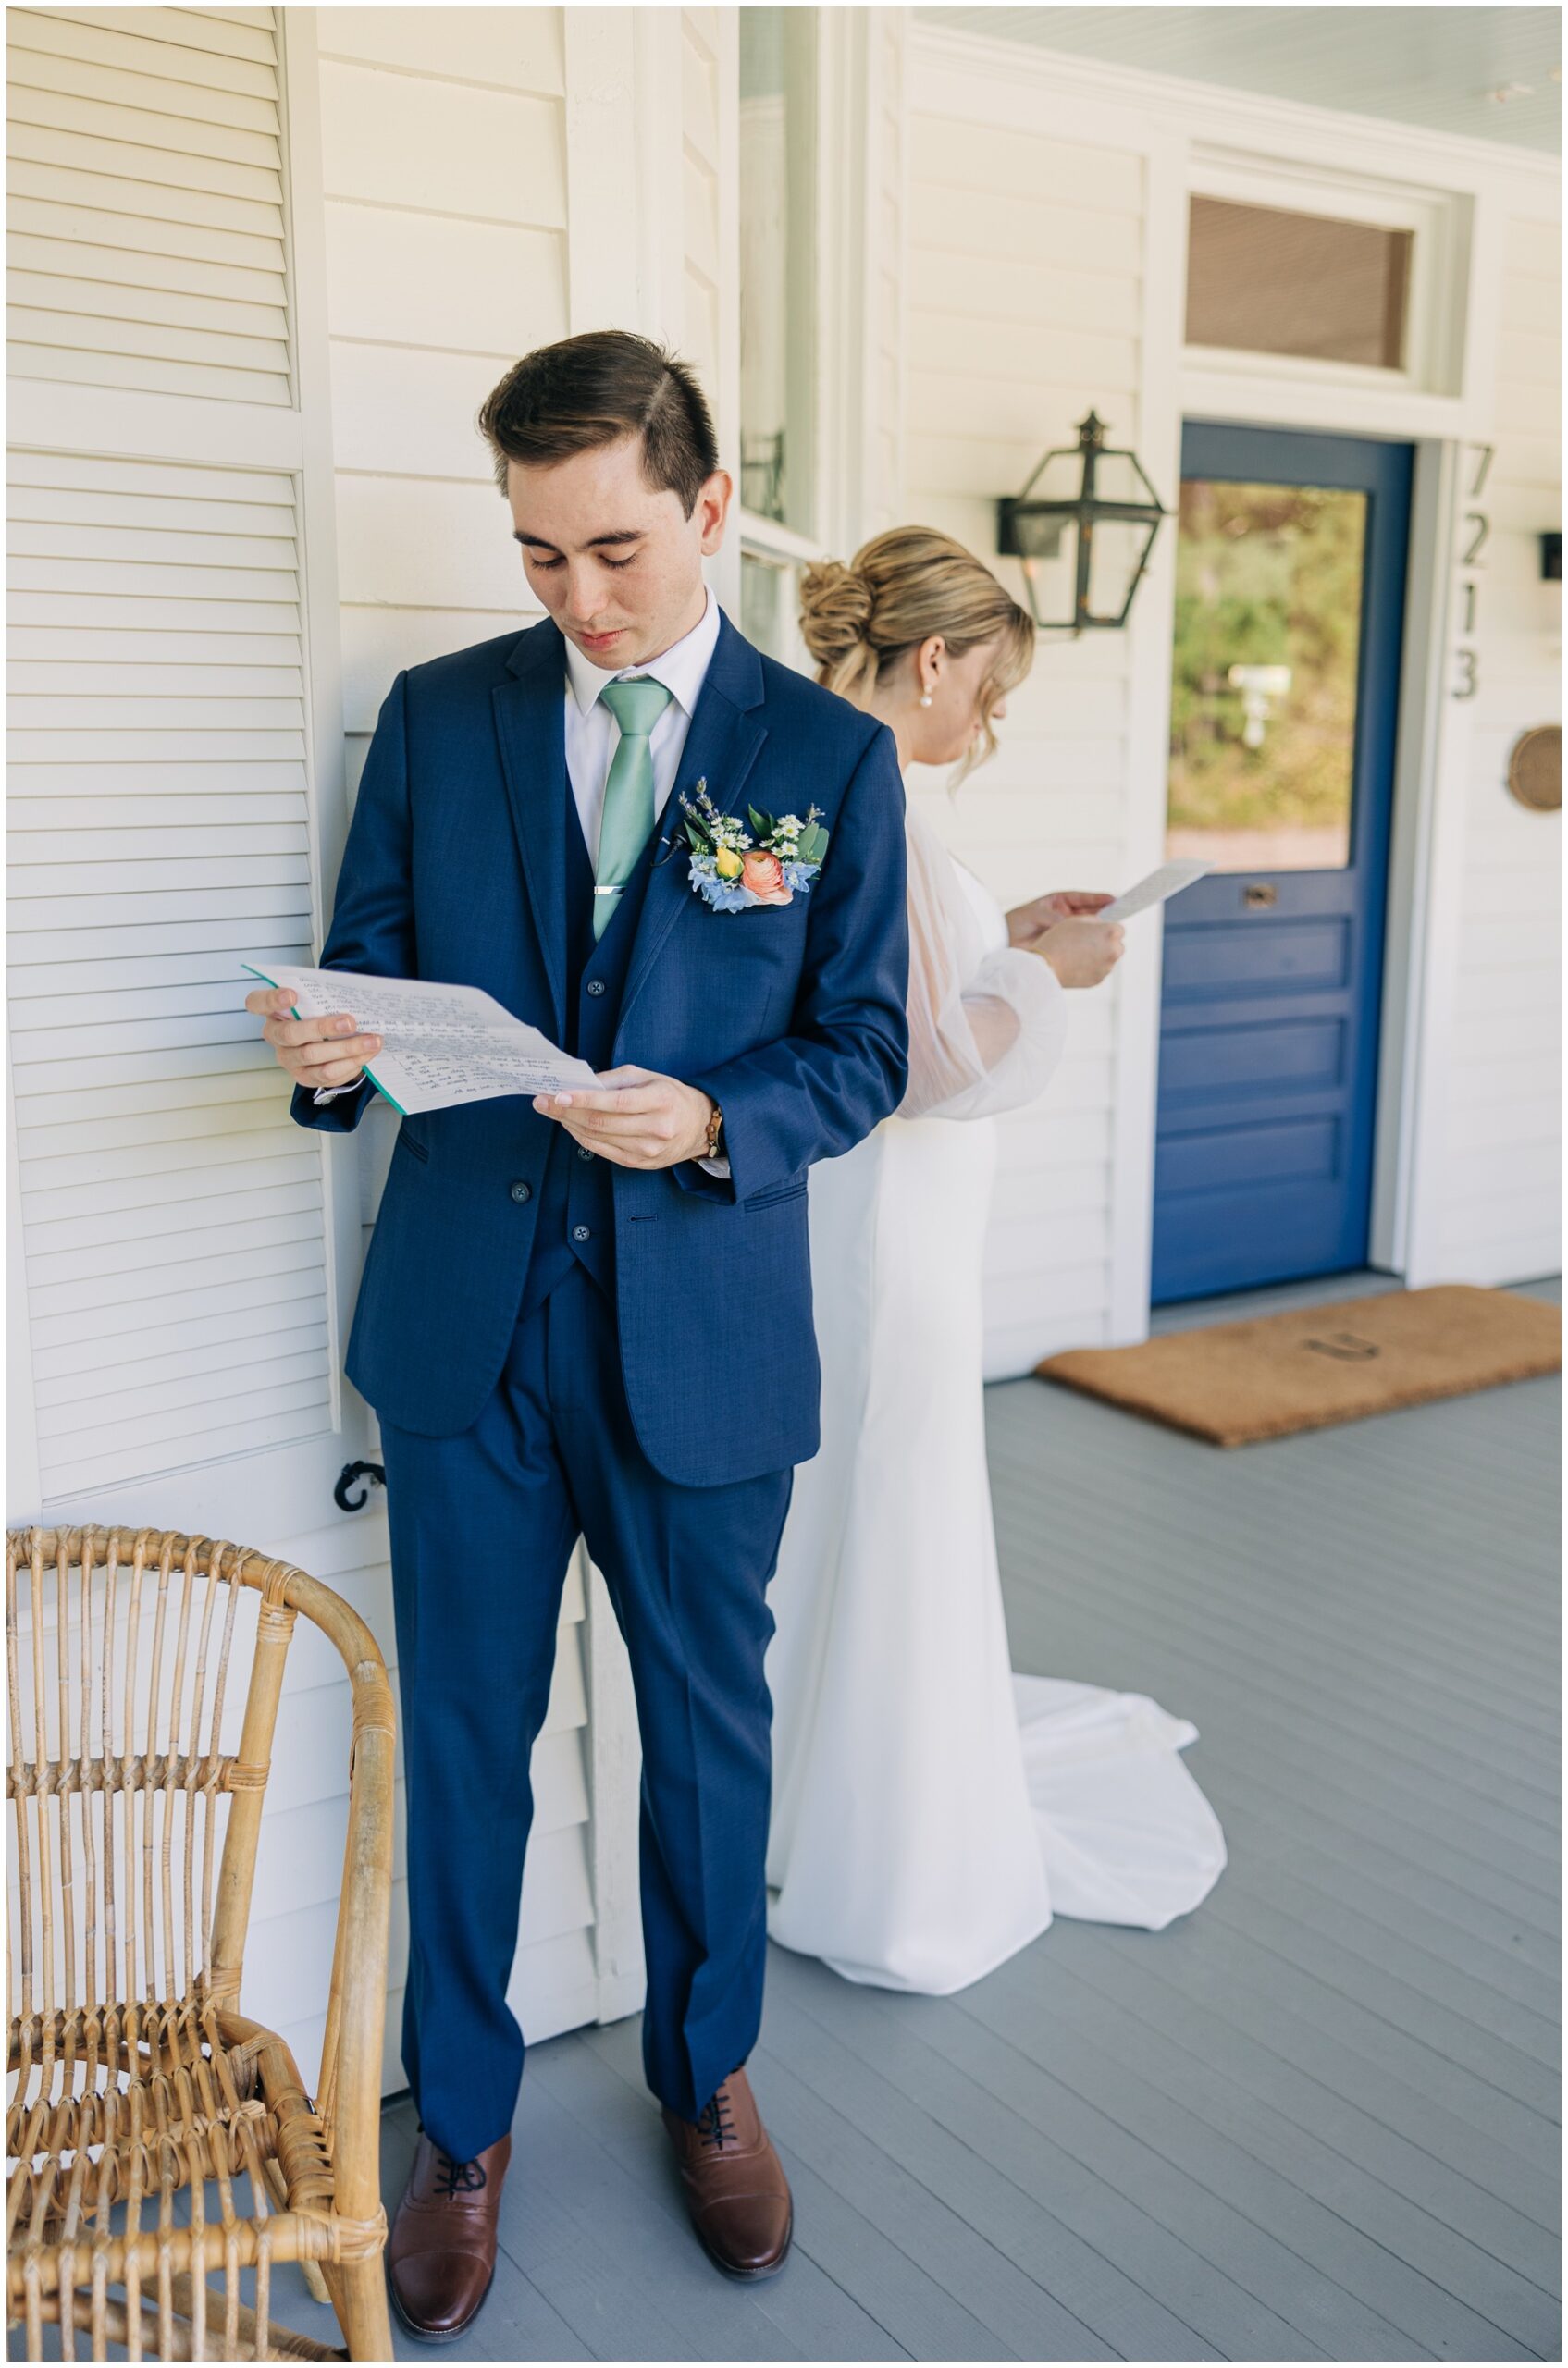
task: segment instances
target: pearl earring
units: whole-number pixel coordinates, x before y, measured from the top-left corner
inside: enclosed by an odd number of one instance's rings
[[[922,693],[918,703],[921,708],[928,709],[932,705],[932,697],[929,690]]]

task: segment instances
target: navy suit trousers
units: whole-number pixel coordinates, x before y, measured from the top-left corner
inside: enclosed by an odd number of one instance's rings
[[[661,1477],[638,1447],[625,1399],[613,1301],[580,1265],[515,1326],[503,1372],[475,1424],[460,1434],[431,1437],[383,1424],[402,1720],[411,1931],[402,2058],[422,2122],[437,2145],[463,2161],[510,2130],[522,2072],[525,2038],[506,2002],[531,1814],[530,1754],[548,1708],[563,1581],[579,1534],[603,1574],[629,1653],[643,1745],[640,1865],[648,1992],[643,2030],[646,2076],[659,2100],[689,2119],[750,2052],[759,2030],[766,1943],[764,1864],[771,1794],[771,1707],[762,1665],[774,1622],[766,1599],[793,1483],[790,1469],[718,1486],[686,1487]],[[689,1392],[692,1426],[734,1424],[736,1410],[706,1401],[698,1369]]]

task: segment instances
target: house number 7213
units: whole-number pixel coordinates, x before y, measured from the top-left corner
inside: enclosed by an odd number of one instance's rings
[[[1489,535],[1490,520],[1486,511],[1475,505],[1479,501],[1495,451],[1493,445],[1484,444],[1469,448],[1479,456],[1466,498],[1471,505],[1463,513],[1464,538],[1458,563],[1463,569],[1477,569],[1483,564],[1481,555]],[[1454,651],[1458,673],[1450,696],[1463,701],[1475,697],[1479,686],[1478,656],[1474,644],[1478,605],[1478,585],[1474,576],[1467,576],[1460,586],[1463,607],[1459,643]]]

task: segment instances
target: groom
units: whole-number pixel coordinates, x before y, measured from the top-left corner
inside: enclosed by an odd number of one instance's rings
[[[542,623],[400,672],[380,710],[345,849],[325,966],[479,986],[615,1081],[606,1093],[492,1099],[402,1121],[348,1344],[347,1373],[379,1413],[388,1486],[406,1780],[410,1949],[401,2049],[422,2129],[387,2252],[394,2303],[413,2333],[447,2337],[471,2322],[488,2290],[525,2041],[506,2002],[531,1809],[529,1756],[547,1708],[563,1576],[579,1533],[602,1572],[629,1651],[642,1738],[641,1885],[648,1979],[643,2050],[700,2239],[720,2269],[748,2278],[778,2270],[791,2242],[791,2197],[742,2069],[759,2034],[763,1979],[771,1708],[763,1674],[771,1580],[796,1465],[818,1448],[818,1377],[808,1258],[807,1170],[854,1144],[898,1104],[907,1076],[903,791],[888,731],[748,645],[706,591],[701,561],[721,549],[731,494],[704,398],[688,369],[637,336],[581,335],[526,356],[479,413]],[[253,993],[306,1127],[352,1129],[373,1096],[346,979],[344,1017],[296,1021],[281,991]],[[696,866],[685,822],[704,799],[718,833]]]

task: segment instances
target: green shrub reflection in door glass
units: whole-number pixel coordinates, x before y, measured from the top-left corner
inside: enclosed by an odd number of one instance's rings
[[[1180,491],[1167,844],[1167,856],[1203,856],[1218,872],[1340,869],[1349,859],[1366,508],[1364,492],[1189,478]]]

